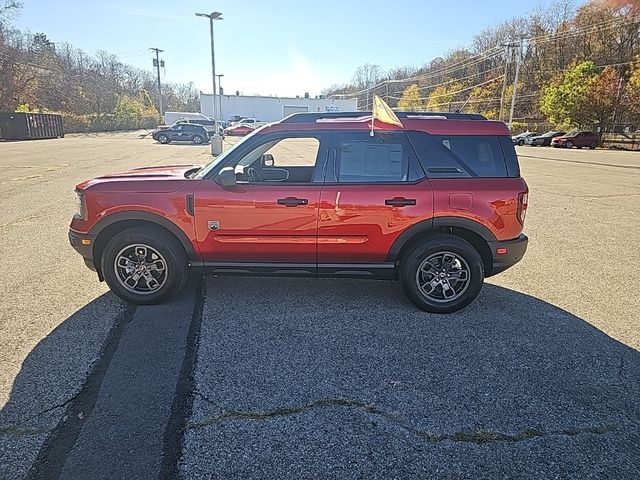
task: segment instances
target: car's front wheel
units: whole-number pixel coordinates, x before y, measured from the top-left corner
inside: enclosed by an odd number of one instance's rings
[[[111,290],[124,300],[137,304],[154,304],[163,302],[182,289],[188,277],[188,261],[183,247],[175,237],[160,228],[135,227],[123,231],[113,237],[106,245],[101,260],[101,268],[105,279]]]
[[[524,140],[518,140],[517,144],[519,145],[517,146],[523,146],[524,144]]]
[[[203,142],[203,138],[199,135],[194,135],[192,139],[192,143],[198,145],[202,144]]]
[[[565,145],[567,146],[565,147],[570,149],[573,148],[574,144],[572,141],[567,141]]]
[[[164,144],[168,144],[169,142],[168,136],[165,134],[159,134],[157,138],[159,143]]]
[[[471,303],[478,295],[482,287],[484,279],[484,267],[481,257],[473,246],[463,239],[453,235],[441,234],[432,237],[417,245],[404,255],[401,265],[400,277],[404,292],[415,305],[428,312],[437,313],[447,313],[459,310]]]

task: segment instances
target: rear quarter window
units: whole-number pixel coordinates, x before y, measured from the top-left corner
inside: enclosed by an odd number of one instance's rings
[[[409,138],[428,177],[433,178],[498,177],[510,177],[519,176],[519,168],[516,154],[510,137],[490,136],[432,135],[422,132],[408,132]]]

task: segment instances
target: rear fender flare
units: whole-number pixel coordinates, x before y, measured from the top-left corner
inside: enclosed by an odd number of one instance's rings
[[[395,262],[399,260],[400,253],[405,245],[417,238],[434,232],[441,228],[450,227],[462,228],[473,232],[483,238],[487,243],[497,241],[495,235],[485,226],[476,221],[465,218],[457,217],[437,217],[422,221],[410,227],[401,233],[392,245],[386,260],[388,262]]]

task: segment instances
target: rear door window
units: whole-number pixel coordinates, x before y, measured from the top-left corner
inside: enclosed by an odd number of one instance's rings
[[[412,149],[403,132],[376,132],[372,138],[368,132],[360,131],[356,132],[343,132],[336,134],[336,152],[335,161],[327,173],[327,182],[351,183],[390,183],[414,181],[424,178],[424,174],[413,153]]]

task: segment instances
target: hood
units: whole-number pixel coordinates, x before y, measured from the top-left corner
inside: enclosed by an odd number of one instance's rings
[[[184,176],[190,170],[201,167],[200,165],[175,165],[137,168],[125,172],[103,175],[86,181],[78,185],[76,189],[80,191],[99,185],[107,187],[112,187],[118,190],[133,190],[145,192],[168,192],[176,190],[190,180]]]
[[[173,179],[179,178],[183,180],[186,178],[185,173],[192,169],[200,167],[200,165],[191,164],[189,165],[172,165],[148,167],[140,167],[121,173],[110,174],[98,177],[96,179],[143,177],[146,179],[152,178]]]

